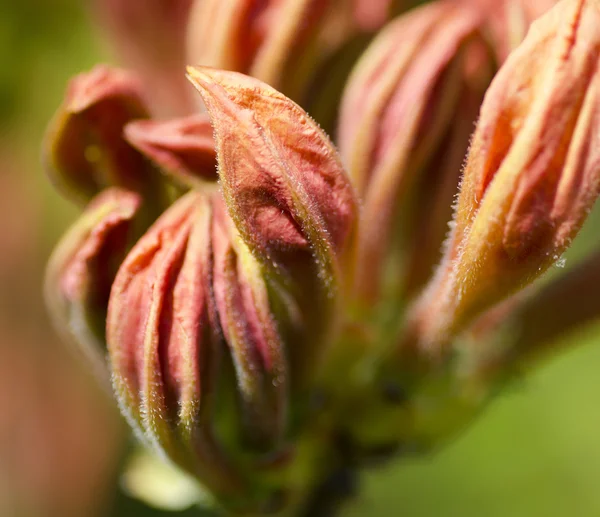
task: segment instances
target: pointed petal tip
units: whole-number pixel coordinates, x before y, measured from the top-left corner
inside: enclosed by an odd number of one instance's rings
[[[211,92],[215,86],[219,86],[225,89],[228,93],[232,93],[240,89],[256,89],[268,94],[283,98],[285,96],[267,83],[249,75],[231,70],[227,70],[206,66],[188,66],[186,76],[191,83],[200,91]]]
[[[186,68],[186,76],[189,81],[198,89],[205,89],[209,83],[214,82],[213,78],[213,74],[210,72],[215,70],[214,68],[205,66],[194,66],[188,65]]]
[[[199,93],[205,103],[209,103],[209,99],[217,94],[216,88],[223,85],[224,74],[229,74],[237,76],[243,76],[235,72],[225,71],[210,67],[204,66],[188,66],[186,76],[187,78]],[[206,106],[210,114],[210,108],[207,104]]]

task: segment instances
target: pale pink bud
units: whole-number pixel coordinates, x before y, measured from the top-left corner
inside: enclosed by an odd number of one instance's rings
[[[600,3],[596,0],[564,0],[535,22],[521,46],[508,58],[487,92],[469,154],[456,210],[454,228],[443,263],[416,311],[424,340],[434,346],[461,330],[483,311],[532,282],[560,257],[580,229],[596,199],[600,188],[600,34]]]
[[[165,454],[175,463],[200,479],[218,497],[238,498],[244,484],[239,474],[220,446],[214,432],[216,392],[222,352],[211,292],[211,228],[212,212],[209,201],[199,192],[190,192],[167,210],[135,245],[123,263],[112,286],[107,319],[107,342],[116,393],[123,413],[145,442]]]
[[[214,125],[220,178],[228,210],[242,237],[252,252],[267,266],[285,271],[300,259],[298,253],[307,253],[313,257],[324,292],[333,293],[340,281],[340,268],[347,266],[349,249],[355,231],[357,207],[352,188],[333,146],[327,137],[300,107],[269,86],[256,79],[236,73],[206,68],[189,68],[190,78],[202,95]]]
[[[363,231],[357,264],[357,289],[363,299],[374,300],[379,292],[386,256],[395,239],[396,221],[400,218],[399,209],[410,201],[409,193],[425,169],[428,160],[437,151],[455,116],[464,116],[456,111],[465,90],[467,58],[478,33],[481,22],[480,11],[460,2],[442,2],[426,5],[403,15],[386,26],[361,57],[349,79],[342,101],[338,132],[340,152],[354,184],[364,201],[363,216]],[[465,147],[468,140],[463,133]]]

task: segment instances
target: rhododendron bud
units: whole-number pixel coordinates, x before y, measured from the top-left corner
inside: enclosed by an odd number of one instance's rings
[[[122,409],[129,420],[140,432],[145,442],[162,451],[178,465],[201,479],[216,495],[232,495],[239,490],[241,482],[214,435],[214,415],[221,350],[212,294],[211,243],[212,210],[209,201],[200,193],[192,192],[182,198],[163,214],[133,248],[119,270],[111,291],[107,322],[107,341],[116,392]]]
[[[528,285],[560,257],[580,229],[596,199],[600,188],[600,34],[600,2],[593,0],[561,3],[533,24],[523,44],[511,55],[495,78],[486,95],[469,154],[455,214],[454,227],[443,263],[416,310],[423,341],[435,346],[462,329],[479,314],[512,293]]]
[[[156,187],[156,173],[147,163],[143,156],[125,141],[122,134],[124,126],[131,120],[149,116],[141,84],[136,77],[124,71],[99,65],[90,72],[81,74],[70,81],[65,100],[55,116],[46,134],[45,155],[46,168],[54,184],[68,197],[80,202],[86,202],[106,187],[115,186],[146,193]]]
[[[108,381],[104,367],[105,341],[105,323],[110,289],[119,266],[136,235],[135,221],[140,205],[140,197],[134,193],[114,188],[104,191],[92,200],[81,217],[64,236],[50,259],[47,270],[45,291],[46,301],[55,325],[61,334],[92,362],[92,367],[103,381]]]
[[[294,268],[305,268],[307,260],[314,263],[317,288],[321,297],[329,298],[341,287],[345,270],[351,267],[354,236],[356,228],[357,205],[351,185],[342,167],[335,149],[327,137],[300,107],[272,88],[258,80],[237,73],[205,68],[189,68],[190,77],[202,95],[215,128],[219,172],[224,198],[231,216],[250,251],[266,266],[278,274],[292,274],[293,283],[303,283],[307,278],[293,278]]]
[[[411,188],[426,164],[437,149],[450,126],[465,84],[466,58],[477,33],[481,19],[479,10],[459,2],[438,2],[421,7],[398,18],[383,29],[360,59],[350,77],[342,100],[338,134],[341,154],[357,189],[364,200],[363,223],[366,230],[358,258],[358,291],[365,300],[374,299],[380,287],[383,263],[392,239],[399,206],[405,206]]]

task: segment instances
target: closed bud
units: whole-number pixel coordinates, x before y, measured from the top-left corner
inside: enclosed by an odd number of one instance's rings
[[[442,265],[416,310],[422,338],[431,345],[444,342],[467,325],[478,315],[507,296],[526,286],[559,259],[581,227],[598,195],[600,184],[600,34],[600,3],[596,0],[565,0],[533,24],[523,44],[511,55],[495,78],[486,95],[470,150],[454,218],[454,227]]]
[[[300,107],[272,88],[258,80],[237,73],[205,68],[189,68],[190,77],[202,95],[214,126],[219,166],[219,175],[227,208],[243,240],[255,257],[274,274],[289,281],[306,294],[309,283],[314,289],[306,302],[315,303],[321,300],[329,304],[344,283],[344,276],[352,267],[352,254],[357,221],[357,206],[353,191],[335,149],[327,137]]]
[[[147,163],[144,157],[126,142],[122,135],[124,126],[133,119],[147,118],[148,112],[141,84],[136,77],[124,71],[99,65],[90,72],[81,74],[70,81],[65,100],[55,116],[46,134],[44,148],[44,161],[51,180],[64,195],[81,203],[87,202],[104,188],[114,186],[146,194],[156,187],[156,173]]]
[[[202,193],[190,192],[169,208],[134,246],[119,270],[111,291],[107,321],[107,341],[115,388],[122,410],[134,428],[138,430],[143,441],[164,454],[175,463],[198,478],[219,498],[236,498],[245,487],[240,474],[231,462],[214,433],[217,396],[216,392],[223,358],[213,298],[211,244],[213,214],[209,200]]]
[[[45,291],[46,301],[55,326],[68,343],[72,343],[82,355],[89,360],[94,371],[103,382],[109,384],[104,363],[106,350],[105,339],[105,324],[110,290],[117,271],[136,232],[135,224],[141,201],[137,194],[115,188],[106,190],[93,199],[83,214],[65,235],[52,255],[47,268]]]
[[[386,26],[371,44],[354,68],[343,96],[338,131],[340,151],[355,186],[364,200],[363,221],[365,230],[357,264],[357,289],[364,301],[376,299],[380,286],[384,259],[393,239],[399,207],[406,205],[415,182],[422,176],[429,160],[443,143],[457,111],[462,106],[459,101],[467,89],[466,70],[473,53],[481,49],[481,41],[476,38],[481,21],[480,11],[464,3],[442,1],[423,6],[398,18]],[[483,85],[479,84],[476,89],[484,88],[489,74],[487,62],[481,59],[483,67],[470,75],[483,74]],[[465,149],[468,141],[468,133],[461,131]]]

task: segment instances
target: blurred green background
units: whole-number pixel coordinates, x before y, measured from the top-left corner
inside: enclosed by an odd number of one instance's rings
[[[123,495],[118,489],[118,467],[126,438],[116,411],[77,368],[49,328],[40,296],[44,263],[62,231],[75,216],[75,211],[52,192],[40,167],[39,150],[45,126],[59,104],[69,76],[109,58],[85,8],[87,4],[73,0],[5,0],[0,3],[0,281],[0,516],[5,517],[38,517],[146,516],[161,514]],[[600,403],[600,326],[570,337],[568,351],[506,393],[456,441],[432,457],[413,459],[366,473],[361,494],[345,513],[346,517],[401,515],[408,517],[505,517],[568,516],[595,517],[600,515]],[[599,225],[588,228],[578,244],[581,248],[593,246]]]

